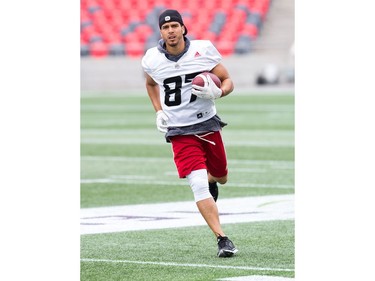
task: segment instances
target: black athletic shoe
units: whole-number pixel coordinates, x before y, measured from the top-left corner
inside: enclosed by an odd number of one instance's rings
[[[209,183],[209,190],[211,194],[214,199],[215,203],[216,202],[219,194],[217,183],[218,182],[212,182],[214,183]]]
[[[218,257],[230,257],[234,255],[234,254],[238,252],[238,248],[237,250],[231,240],[227,237],[222,237],[220,236],[217,238],[218,242]]]

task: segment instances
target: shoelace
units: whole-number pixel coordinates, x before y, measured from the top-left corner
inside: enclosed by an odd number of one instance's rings
[[[203,137],[205,137],[209,135],[215,133],[213,132],[208,132],[208,133],[201,135],[194,135],[197,137],[202,140],[207,142],[213,145],[216,145],[216,143],[212,141],[208,140]]]

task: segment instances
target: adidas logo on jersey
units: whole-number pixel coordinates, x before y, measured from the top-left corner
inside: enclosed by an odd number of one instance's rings
[[[195,57],[200,57],[201,56],[199,52],[197,51],[194,56]]]

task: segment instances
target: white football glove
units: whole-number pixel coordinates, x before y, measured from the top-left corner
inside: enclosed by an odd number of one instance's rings
[[[167,122],[169,119],[165,113],[161,110],[160,110],[156,112],[156,125],[159,131],[163,133],[166,133],[168,127]]]
[[[214,100],[221,97],[222,93],[222,90],[218,87],[216,85],[212,79],[209,75],[203,75],[201,76],[204,81],[204,85],[203,87],[196,85],[192,85],[192,93],[200,98]]]

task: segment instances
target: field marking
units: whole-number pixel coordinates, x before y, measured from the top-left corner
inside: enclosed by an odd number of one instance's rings
[[[121,144],[132,145],[130,144],[139,145],[156,145],[165,146],[165,142],[159,139],[124,139],[126,138],[111,139],[107,137],[99,138],[95,138],[97,137],[92,138],[85,136],[81,138],[81,144]],[[278,140],[272,141],[261,140],[257,141],[239,141],[233,140],[235,141],[226,141],[226,146],[238,146],[261,147],[294,147],[295,143],[292,141],[282,141]]]
[[[200,214],[193,200],[191,201],[130,205],[93,208],[84,208],[80,210],[81,235],[92,234],[145,230],[154,229],[162,229],[193,226],[206,225],[205,221]],[[224,224],[278,220],[287,220],[294,219],[294,194],[287,194],[285,195],[275,195],[219,199],[217,203],[219,210],[221,223]]]
[[[106,160],[107,161],[117,161],[122,162],[126,161],[135,162],[139,162],[143,163],[147,161],[148,162],[153,162],[160,163],[160,161],[171,162],[171,157],[138,157],[116,156],[84,156],[80,156],[82,160],[86,160],[95,161],[95,160],[100,161]],[[275,166],[290,167],[290,168],[294,167],[294,161],[280,160],[259,160],[237,159],[228,159],[228,163],[240,164],[260,165],[268,165],[273,167]]]
[[[81,143],[94,144],[126,144],[149,145],[166,145],[165,139],[154,131],[150,129],[146,130],[145,129],[135,130],[112,130],[104,129],[100,130],[96,129],[81,129]],[[226,132],[224,140],[227,146],[244,146],[267,147],[290,147],[295,145],[294,138],[294,130],[283,130],[279,131],[273,130],[256,130],[252,131],[234,130],[236,129]]]
[[[123,178],[119,177],[111,178],[87,179],[81,179],[81,184],[105,183],[112,184],[117,184],[121,183],[123,184],[144,185],[151,185],[174,186],[188,186],[186,182],[178,181],[165,181],[153,179],[141,179]],[[229,186],[247,188],[270,188],[289,189],[293,189],[295,185],[268,184],[238,183],[232,182],[226,186]]]
[[[198,264],[183,263],[165,262],[161,262],[143,261],[121,260],[99,259],[81,258],[82,263],[83,262],[91,262],[114,263],[127,263],[134,264],[157,265],[166,266],[189,267],[207,268],[226,269],[246,270],[257,271],[266,271],[289,272],[294,272],[294,269],[280,268],[265,268],[261,267],[243,266],[228,266],[220,265]]]
[[[83,134],[90,134],[110,136],[122,136],[120,135],[133,136],[135,134],[139,136],[148,136],[152,135],[159,138],[163,135],[151,128],[143,129],[123,129],[115,128],[117,129],[95,128],[82,128],[80,132]],[[273,129],[255,129],[250,131],[239,129],[229,128],[228,132],[234,133],[240,137],[243,136],[268,136],[266,137],[275,136],[281,136],[279,135],[288,136],[294,136],[294,129],[271,130]]]
[[[274,276],[266,276],[253,275],[249,276],[245,276],[233,277],[216,279],[216,280],[221,281],[289,281],[296,280],[293,278],[284,277]]]
[[[236,87],[236,96],[287,96],[287,97],[291,96],[295,96],[295,89],[294,85],[265,85],[267,86]],[[112,90],[105,94],[101,91],[88,90],[81,91],[80,98],[116,98],[121,97],[119,98],[124,98],[124,92],[117,90]],[[144,91],[139,89],[139,86],[134,88],[130,88],[128,92],[126,93],[126,97],[138,98],[143,99],[144,97]]]

